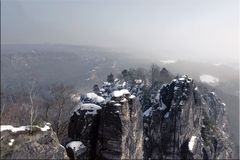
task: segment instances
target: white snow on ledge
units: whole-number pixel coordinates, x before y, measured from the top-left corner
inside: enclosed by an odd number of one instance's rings
[[[10,130],[12,132],[25,131],[29,128],[26,126],[14,127],[11,125],[2,125],[0,126],[1,132],[3,131]]]
[[[8,130],[15,133],[21,131],[29,131],[30,129],[30,125],[26,126],[14,127],[11,125],[0,125],[0,131],[3,132],[1,131],[6,131]],[[35,125],[31,126],[34,128],[38,128],[42,131],[46,131],[50,129],[50,123],[46,123],[44,127],[40,127]]]
[[[203,74],[205,75],[201,75],[200,77],[200,81],[204,83],[207,83],[211,85],[216,85],[219,81],[219,79],[218,78],[211,75]]]
[[[188,147],[190,151],[192,151],[195,144],[196,139],[197,137],[196,136],[192,136],[188,144]]]
[[[100,110],[101,108],[101,107],[95,104],[91,103],[87,103],[83,104],[82,103],[80,104],[73,109],[73,114],[74,112],[78,115],[79,115],[78,110],[86,110],[87,111],[86,114],[90,114],[95,115],[97,114],[97,110]]]

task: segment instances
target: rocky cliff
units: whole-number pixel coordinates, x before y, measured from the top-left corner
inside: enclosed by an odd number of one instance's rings
[[[156,83],[152,86],[146,85],[146,83],[139,79],[129,81],[117,80],[111,83],[105,82],[103,86],[94,93],[89,93],[82,97],[81,102],[78,107],[74,108],[69,126],[69,136],[73,141],[69,143],[77,142],[85,147],[71,147],[67,146],[68,154],[72,159],[90,158],[88,159],[227,159],[232,158],[232,144],[229,138],[228,131],[228,122],[225,113],[225,106],[214,92],[210,92],[206,89],[201,87],[197,87],[193,80],[186,75],[169,80],[170,76],[165,68],[161,71],[161,75],[165,75],[165,78],[161,78],[160,82]]]
[[[144,158],[149,159],[149,158],[154,159],[228,159],[232,158],[232,144],[227,134],[227,120],[224,111],[224,105],[216,96],[213,92],[209,92],[202,94],[191,78],[184,76],[173,80],[168,84],[162,85],[159,96],[159,102],[154,105],[144,112],[144,126],[145,133]]]

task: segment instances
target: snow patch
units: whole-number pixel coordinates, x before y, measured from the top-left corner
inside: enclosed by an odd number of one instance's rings
[[[2,125],[0,126],[1,130],[2,133],[2,131],[11,130],[9,131],[16,133],[14,132],[25,131],[29,128],[26,126],[14,127],[11,125]]]
[[[216,96],[216,93],[214,92],[209,92],[214,96]]]
[[[14,127],[11,125],[2,125],[0,126],[1,130],[2,133],[2,131],[6,131],[8,130],[15,133],[21,131],[26,131],[30,130],[30,126],[26,126]],[[44,127],[41,128],[41,127],[35,125],[31,126],[34,127],[38,128],[42,131],[46,131],[50,129],[50,123],[46,123]]]
[[[142,80],[140,79],[135,79],[135,83],[137,84],[141,84],[142,82]]]
[[[39,129],[41,129],[41,131],[46,131],[50,129],[49,124],[51,123],[46,123],[44,127]]]
[[[150,107],[150,108],[146,110],[143,114],[144,114],[144,116],[148,117],[150,115],[152,111],[152,107]]]
[[[84,152],[86,151],[86,146],[80,141],[73,141],[69,143],[66,145],[66,148],[71,148],[74,152],[78,152],[78,156],[79,155]]]
[[[167,107],[162,101],[161,99],[161,103],[160,110],[165,110]]]
[[[167,112],[164,116],[164,118],[168,118],[169,116],[169,112]]]
[[[104,82],[102,83],[106,86],[110,86],[112,84],[108,82]]]
[[[180,81],[184,81],[186,79],[182,77],[182,78],[177,79]]]
[[[115,91],[112,93],[113,97],[120,97],[127,94],[131,94],[130,93],[127,89],[121,89],[123,90],[119,90]]]
[[[203,74],[205,75],[201,75],[200,77],[200,81],[204,83],[208,83],[210,85],[214,85],[218,84],[219,80],[218,78],[211,75]]]
[[[190,151],[192,151],[195,144],[196,139],[197,137],[196,136],[192,136],[188,144],[188,147]]]
[[[79,94],[73,94],[72,93],[71,98],[74,102],[79,102],[81,97],[80,96]]]
[[[105,89],[104,88],[100,88],[100,92],[105,92]]]
[[[184,105],[184,102],[181,100],[179,104],[179,105],[183,106],[181,105]]]
[[[12,138],[8,144],[10,146],[12,146],[14,141],[16,140],[13,139]]]
[[[124,103],[125,102],[128,100],[125,98],[123,98],[120,102]]]
[[[137,97],[134,95],[132,95],[128,98],[133,99]]]
[[[90,92],[92,93],[87,93],[87,98],[88,98],[98,103],[100,103],[104,102],[105,99],[102,97],[97,95],[97,94]]]
[[[113,105],[115,106],[119,106],[120,108],[121,104],[117,103]]]

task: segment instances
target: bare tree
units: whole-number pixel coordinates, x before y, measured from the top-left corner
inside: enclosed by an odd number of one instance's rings
[[[62,84],[58,85],[54,85],[49,88],[52,99],[52,101],[48,110],[49,114],[50,113],[52,114],[48,117],[49,119],[53,124],[53,128],[57,135],[60,141],[62,141],[66,135],[65,135],[67,132],[68,123],[70,116],[70,112],[76,104],[77,103],[72,100],[71,96],[74,91],[73,87],[69,86],[66,86]]]
[[[34,90],[35,83],[33,80],[31,83],[29,94],[30,103],[28,105],[30,108],[30,133],[32,133],[33,124],[35,121],[37,117],[38,113],[38,105],[34,103],[34,99],[36,95],[35,95],[33,90]]]
[[[160,67],[158,65],[154,64],[152,64],[151,67],[151,81],[153,86],[155,83],[156,82],[159,80],[160,74]]]
[[[5,96],[1,91],[1,119],[3,114],[3,113],[5,109],[6,104],[5,103]]]

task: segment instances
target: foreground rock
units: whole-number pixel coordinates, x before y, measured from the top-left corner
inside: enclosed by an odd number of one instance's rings
[[[60,144],[56,135],[50,127],[46,126],[42,128],[38,127],[37,126],[33,127],[33,131],[31,135],[29,132],[29,126],[15,127],[3,125],[1,127],[1,148],[0,146],[1,154],[1,159],[66,159],[68,158],[64,147],[60,145]]]

